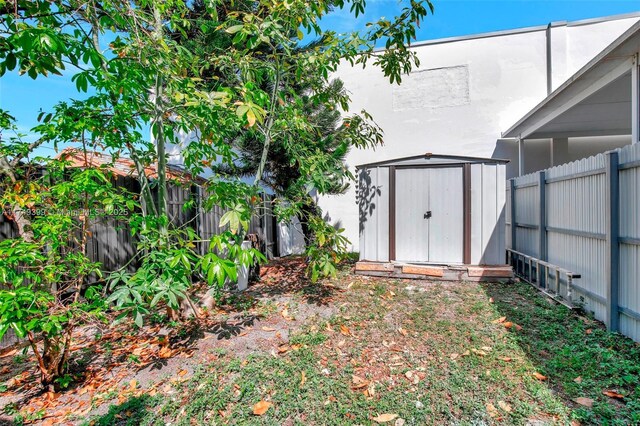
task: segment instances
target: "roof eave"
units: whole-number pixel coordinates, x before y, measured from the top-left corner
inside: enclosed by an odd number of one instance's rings
[[[599,64],[603,62],[611,53],[620,47],[628,40],[635,35],[640,32],[640,21],[632,26],[572,76],[544,99],[507,130],[501,134],[503,138],[517,138],[522,137],[522,131],[526,124],[532,124],[527,122],[539,111],[546,106],[576,82],[582,78]]]

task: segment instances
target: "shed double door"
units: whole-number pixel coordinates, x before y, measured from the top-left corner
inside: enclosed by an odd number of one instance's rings
[[[448,264],[463,262],[464,213],[463,208],[463,167],[438,167],[436,168],[398,168],[395,172],[395,232],[396,260],[407,262],[423,262]]]

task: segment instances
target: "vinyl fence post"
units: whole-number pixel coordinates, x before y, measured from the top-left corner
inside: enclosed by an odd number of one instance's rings
[[[614,332],[619,330],[619,308],[618,304],[619,298],[619,208],[619,185],[618,162],[618,153],[613,151],[606,153],[606,179],[605,200],[606,250],[605,254],[606,262],[605,266],[606,282],[606,321],[607,329]]]
[[[538,258],[544,261],[548,261],[548,252],[547,233],[546,229],[547,225],[546,220],[546,176],[545,171],[540,171],[538,175],[539,209],[538,213],[539,219],[539,254]],[[538,286],[545,287],[544,277],[537,271],[541,282],[537,283]]]
[[[546,221],[546,190],[545,171],[540,171],[538,174],[539,204],[539,259],[547,262],[547,244]]]
[[[510,219],[511,225],[511,250],[517,250],[516,239],[516,191],[515,180],[513,177],[510,181],[510,209],[511,221]]]

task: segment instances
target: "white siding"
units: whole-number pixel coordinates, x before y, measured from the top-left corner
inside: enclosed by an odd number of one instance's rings
[[[374,261],[389,261],[389,255],[388,249],[389,243],[389,167],[375,167],[360,170],[358,177],[357,197],[360,222],[359,236],[360,240],[360,259]]]
[[[396,260],[408,262],[425,262],[441,264],[459,264],[463,262],[464,232],[464,207],[463,166],[459,164],[447,167],[411,168],[396,167]],[[473,163],[471,169],[471,264],[499,265],[505,263],[505,195],[504,190],[505,164]],[[360,259],[371,261],[389,261],[389,166],[374,166],[359,170],[358,178],[358,199],[360,222],[359,240],[360,244]],[[432,212],[431,219],[423,219],[427,210]]]
[[[505,166],[494,164],[472,164],[471,169],[471,264],[493,265],[504,264],[505,260],[505,192],[504,188],[505,178]]]

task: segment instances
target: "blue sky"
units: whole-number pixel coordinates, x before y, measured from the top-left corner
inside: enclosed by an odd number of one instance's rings
[[[554,21],[571,21],[640,11],[640,3],[636,0],[584,0],[580,1],[568,0],[433,0],[436,12],[424,21],[418,33],[418,40],[425,40],[547,24]],[[25,133],[36,124],[36,118],[39,110],[50,111],[59,100],[79,97],[69,76],[40,78],[35,81],[26,76],[18,76],[15,72],[6,74],[0,80],[0,108],[7,110],[17,118],[19,129]],[[356,20],[349,16],[348,11],[338,11],[325,19],[324,25],[339,32],[363,29],[366,22],[375,20],[382,16],[390,18],[400,10],[401,4],[398,0],[368,0],[367,11],[365,15]],[[52,148],[46,147],[38,154],[53,154]]]
[[[640,11],[640,3],[636,0],[584,0],[580,1],[570,0],[432,0],[436,12],[426,19],[418,33],[418,40],[425,40],[533,26],[544,25],[554,21],[572,21]],[[395,0],[368,0],[366,17],[356,20],[348,18],[346,13],[339,13],[327,20],[329,26],[338,30],[349,30],[362,28],[365,22],[384,16],[390,19],[399,9],[399,2]]]

